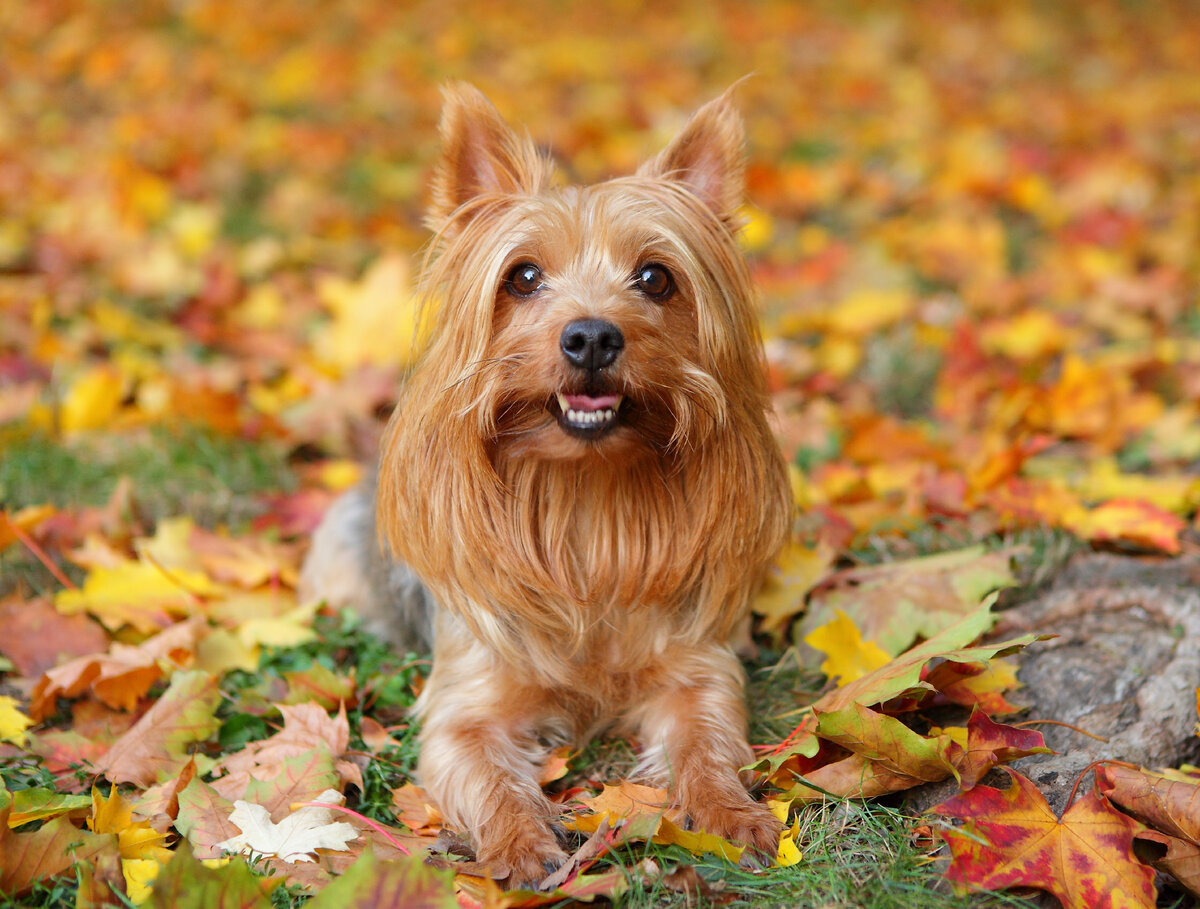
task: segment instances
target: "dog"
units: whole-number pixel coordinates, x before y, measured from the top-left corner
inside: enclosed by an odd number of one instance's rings
[[[742,843],[759,865],[775,857],[782,824],[746,791],[743,768],[753,760],[747,740],[743,669],[729,641],[790,530],[793,506],[784,460],[765,418],[769,405],[752,282],[736,240],[744,180],[744,128],[728,92],[698,110],[666,148],[632,175],[589,186],[562,186],[549,159],[505,122],[479,90],[462,83],[446,88],[428,222],[435,235],[425,259],[420,290],[436,314],[431,337],[405,385],[382,442],[377,478],[337,501],[318,530],[303,572],[303,593],[358,608],[400,647],[433,646],[433,667],[416,706],[422,721],[417,777],[450,824],[470,834],[479,860],[514,883],[536,882],[567,859],[556,835],[556,812],[537,784],[549,748],[581,744],[604,729],[633,737],[640,747],[638,777],[667,788],[693,827]]]

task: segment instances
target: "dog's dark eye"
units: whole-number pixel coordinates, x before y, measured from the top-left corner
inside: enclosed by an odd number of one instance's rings
[[[514,295],[524,297],[530,296],[537,292],[542,286],[542,272],[539,267],[531,263],[523,263],[514,267],[506,279],[505,285],[507,290]]]
[[[649,263],[641,267],[636,274],[635,282],[637,289],[647,296],[658,301],[662,301],[669,297],[674,291],[674,283],[670,273],[664,266],[654,263]]]

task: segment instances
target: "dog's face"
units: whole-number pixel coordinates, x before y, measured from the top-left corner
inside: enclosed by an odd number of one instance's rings
[[[759,388],[761,370],[749,279],[735,241],[733,220],[742,192],[742,133],[739,117],[724,97],[702,109],[669,148],[633,176],[583,188],[552,186],[552,169],[527,140],[515,135],[478,91],[464,86],[449,91],[442,125],[443,154],[435,179],[431,220],[441,242],[427,278],[440,302],[440,330],[425,365],[444,369],[449,412],[474,418],[480,435],[501,455],[561,460],[597,457],[610,461],[697,444],[707,429],[725,420],[731,386]]]

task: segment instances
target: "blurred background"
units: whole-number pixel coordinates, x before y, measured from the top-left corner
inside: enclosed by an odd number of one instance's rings
[[[744,242],[758,281],[780,437],[794,466],[797,500],[838,539],[930,521],[983,520],[983,530],[1047,521],[1104,539],[1088,521],[1099,503],[1133,498],[1155,508],[1176,546],[1200,496],[1190,478],[1200,456],[1200,266],[1200,17],[1194,3],[1018,2],[493,3],[354,0],[248,4],[234,0],[27,0],[0,5],[0,443],[20,450],[87,440],[97,458],[145,427],[186,423],[283,449],[285,461],[368,456],[413,348],[412,264],[426,238],[420,216],[436,151],[440,85],[451,79],[472,80],[583,182],[629,171],[664,144],[694,108],[749,73],[737,94],[748,125],[750,165]],[[10,502],[37,497],[11,469],[0,481]],[[1141,545],[1156,538],[1126,529],[1108,532]]]

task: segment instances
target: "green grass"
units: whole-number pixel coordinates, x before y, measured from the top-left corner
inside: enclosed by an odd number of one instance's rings
[[[128,476],[134,483],[133,493],[138,512],[150,518],[187,513],[203,524],[221,522],[239,527],[260,510],[251,497],[256,492],[291,488],[296,484],[280,448],[221,435],[194,425],[176,429],[154,428],[143,433],[95,434],[68,445],[39,434],[12,434],[0,437],[0,502],[10,509],[47,502],[60,507],[97,506],[107,501],[121,477]]]
[[[753,907],[757,909],[792,909],[799,906],[832,909],[906,909],[918,905],[925,909],[956,909],[960,907],[1031,907],[1037,904],[1009,894],[955,895],[940,877],[939,864],[911,843],[912,818],[879,804],[846,801],[811,805],[801,809],[798,843],[805,857],[799,864],[752,873],[711,856],[695,856],[677,847],[634,844],[618,850],[610,859],[630,871],[630,888],[619,905],[630,908],[700,909],[710,906]],[[665,872],[691,865],[708,886],[708,895],[673,891],[657,872]]]
[[[255,493],[292,489],[296,482],[281,448],[220,435],[200,427],[186,426],[175,429],[156,428],[139,433],[96,434],[66,445],[40,433],[0,432],[0,507],[13,511],[32,505],[50,504],[64,509],[105,505],[123,476],[130,478],[133,511],[148,527],[163,516],[187,515],[206,527],[223,522],[238,531],[262,510]],[[0,551],[0,596],[17,589],[39,594],[57,591],[59,584],[41,563],[21,545]],[[82,576],[68,565],[63,567],[76,583]]]

